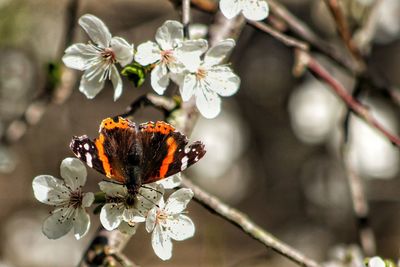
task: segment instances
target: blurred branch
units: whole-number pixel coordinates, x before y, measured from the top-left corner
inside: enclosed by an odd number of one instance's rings
[[[189,180],[183,177],[182,178],[182,186],[189,188],[194,192],[194,199],[199,203],[212,212],[223,218],[225,220],[238,227],[254,239],[260,242],[266,247],[271,249],[301,266],[312,267],[320,267],[321,265],[313,260],[305,256],[300,252],[281,241],[250,220],[245,214],[229,206],[222,202],[217,198],[204,191]]]
[[[342,84],[333,77],[316,59],[306,52],[298,50],[298,52],[303,62],[308,68],[317,78],[321,79],[332,88],[335,93],[342,99],[351,111],[355,114],[362,119],[372,127],[379,131],[384,136],[394,145],[400,147],[400,138],[396,135],[391,133],[382,126],[372,115],[368,108],[358,101],[344,88]]]
[[[335,21],[337,30],[343,42],[352,55],[353,57],[362,68],[365,69],[365,64],[361,54],[357,47],[355,45],[352,39],[352,35],[348,25],[347,19],[343,13],[342,9],[339,4],[338,0],[324,0],[329,9]]]
[[[191,0],[182,0],[182,22],[184,29],[184,37],[190,39],[189,32],[190,14],[190,4]]]

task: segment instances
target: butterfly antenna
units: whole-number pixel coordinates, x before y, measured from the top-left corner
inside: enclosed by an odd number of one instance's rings
[[[160,191],[153,188],[142,185],[141,187],[147,189],[154,191],[161,195],[162,195],[164,194]]]
[[[143,195],[139,192],[137,194],[141,196],[146,199],[146,200],[150,202],[158,208],[160,208],[159,205],[150,199]]]

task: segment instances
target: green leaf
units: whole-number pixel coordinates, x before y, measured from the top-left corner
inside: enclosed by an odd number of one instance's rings
[[[52,89],[59,85],[59,84],[61,80],[61,67],[60,63],[53,62],[49,62],[46,67],[47,67],[47,80],[48,88],[52,88]]]
[[[135,87],[139,87],[144,83],[146,76],[147,69],[139,64],[135,62],[125,67],[124,68],[121,72],[122,75],[126,77],[131,81],[134,83]]]

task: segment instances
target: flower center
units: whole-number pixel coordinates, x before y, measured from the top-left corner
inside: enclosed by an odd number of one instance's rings
[[[116,57],[114,51],[110,48],[105,48],[101,53],[101,55],[106,62],[110,64],[112,64],[116,63]]]
[[[160,222],[165,221],[169,217],[167,213],[166,213],[162,210],[158,210],[157,213],[157,220]]]
[[[161,53],[161,58],[163,59],[161,59],[163,63],[168,64],[175,62],[176,60],[173,54],[173,51],[171,50],[167,50],[159,52]]]
[[[196,73],[196,78],[197,80],[201,80],[205,78],[207,74],[207,71],[203,68],[199,68]]]
[[[73,191],[70,193],[70,197],[68,205],[71,206],[76,209],[80,207],[82,203],[83,195],[81,190],[76,190],[78,191]]]

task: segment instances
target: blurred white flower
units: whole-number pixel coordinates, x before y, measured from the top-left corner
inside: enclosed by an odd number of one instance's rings
[[[121,225],[122,222],[126,222],[129,226],[133,227],[137,223],[144,222],[148,211],[159,202],[162,196],[163,190],[162,186],[154,187],[154,188],[149,185],[141,187],[136,195],[131,194],[126,187],[127,186],[104,181],[99,183],[100,188],[106,195],[107,203],[102,207],[100,215],[100,220],[104,228],[108,230],[112,230],[121,227],[120,231],[134,233],[135,229],[131,229],[127,228],[127,225]]]
[[[152,246],[157,256],[163,260],[169,260],[172,256],[172,249],[173,247],[171,239],[181,241],[189,238],[193,236],[195,231],[195,226],[190,218],[182,214],[187,205],[193,196],[193,193],[190,189],[182,188],[170,195],[169,199],[168,199],[165,204],[162,198],[157,206],[153,207],[149,212],[146,221],[146,229],[149,233],[152,232]]]
[[[269,13],[269,9],[268,4],[266,0],[220,0],[220,9],[223,14],[229,19],[237,16],[241,11],[246,19],[259,21],[265,19]]]
[[[72,45],[65,50],[65,54],[62,59],[66,66],[78,70],[84,71],[80,84],[79,90],[86,95],[87,98],[92,99],[102,90],[106,79],[111,80],[114,88],[114,100],[116,100],[122,95],[122,80],[115,64],[119,63],[122,67],[132,62],[133,58],[133,45],[130,45],[127,41],[120,37],[112,37],[106,25],[98,18],[90,14],[86,14],[79,19],[79,23],[83,29],[87,32],[93,43],[86,44],[80,43]]]
[[[32,183],[34,194],[36,199],[43,203],[57,207],[44,222],[42,230],[45,235],[51,239],[56,239],[67,234],[73,227],[76,239],[79,239],[88,232],[90,225],[90,218],[85,209],[93,203],[94,197],[93,193],[83,193],[82,188],[86,181],[87,172],[85,167],[80,160],[73,158],[67,158],[62,161],[60,168],[61,177],[65,180],[59,179],[49,175],[42,175],[35,177]]]
[[[380,257],[376,256],[369,259],[368,263],[368,267],[385,267],[386,265],[385,263]]]
[[[188,72],[182,79],[180,83],[180,90],[183,101],[187,101],[194,95],[196,98],[196,105],[202,115],[209,119],[214,118],[220,113],[221,107],[221,101],[220,96],[226,97],[235,94],[239,88],[240,84],[240,79],[227,65],[221,64],[224,59],[228,55],[235,45],[235,41],[231,39],[227,39],[210,48],[205,55],[203,61],[198,61],[184,62]]]
[[[165,189],[172,189],[178,187],[181,183],[182,179],[181,177],[181,173],[178,173],[174,175],[161,180],[154,183],[150,184],[150,186],[155,185],[160,185]]]
[[[151,72],[151,83],[152,87],[158,94],[162,95],[169,84],[170,77],[170,73],[181,73],[186,69],[182,62],[200,61],[199,57],[207,49],[207,43],[204,39],[192,40],[188,40],[184,41],[183,26],[180,22],[168,20],[157,31],[155,38],[157,42],[148,41],[138,46],[135,56],[135,61],[144,66],[151,64],[155,64],[155,65]]]

